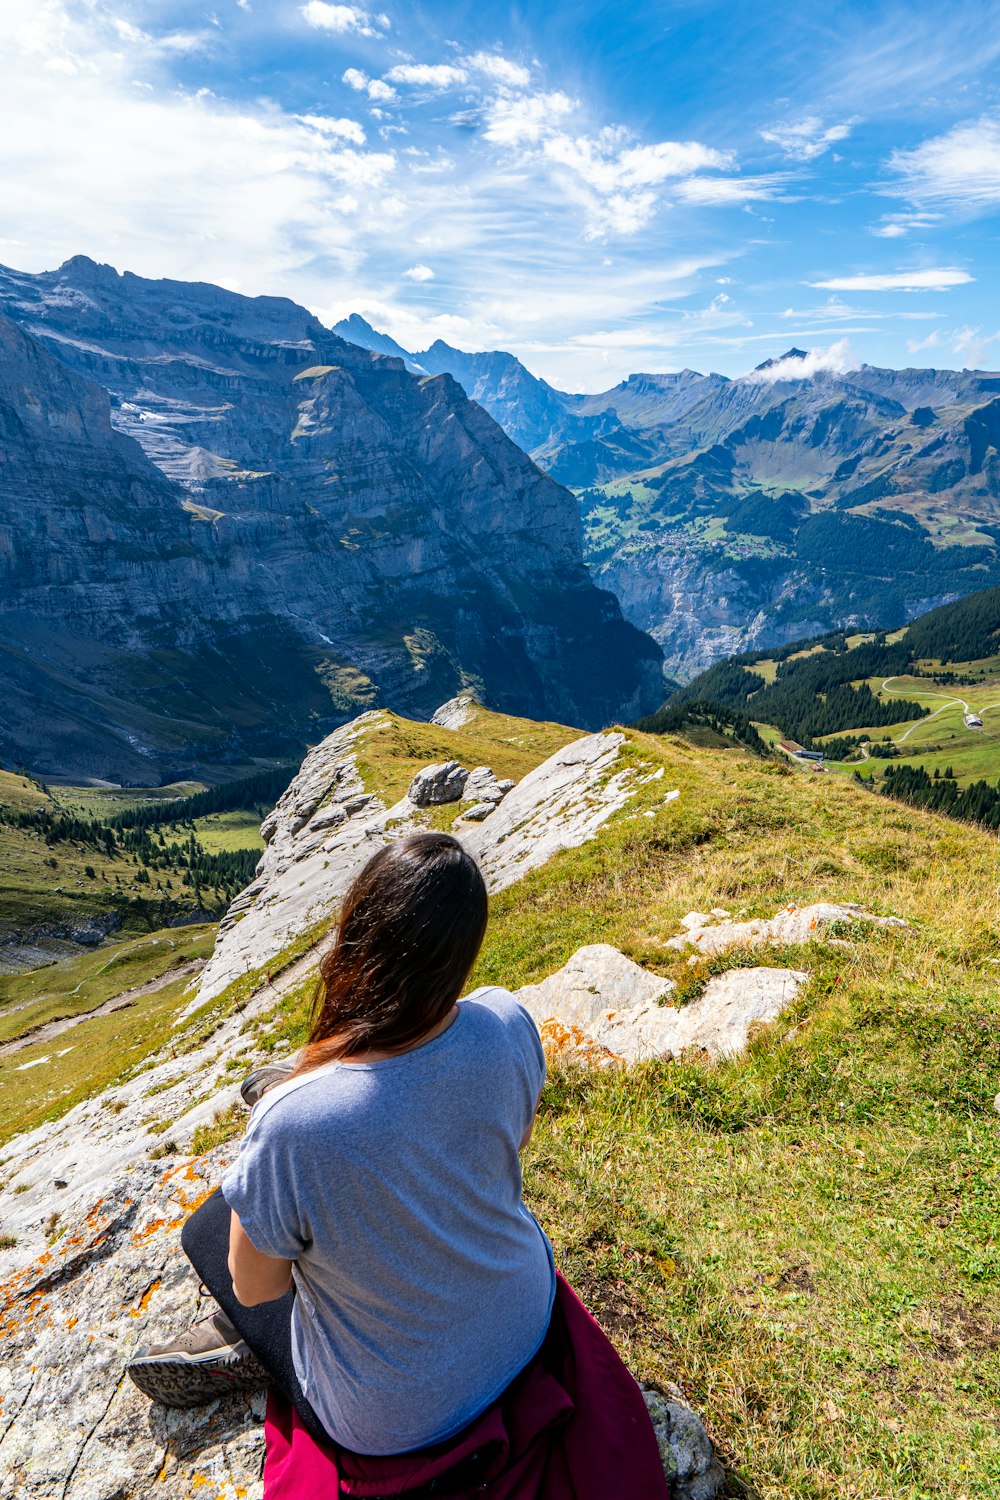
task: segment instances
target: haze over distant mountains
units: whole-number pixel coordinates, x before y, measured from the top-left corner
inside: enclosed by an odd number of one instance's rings
[[[604,394],[562,393],[532,375],[514,356],[500,352],[468,354],[440,342],[411,355],[355,315],[336,326],[345,338],[406,359],[412,369],[450,373],[550,475],[579,491],[585,526],[585,554],[598,581],[615,592],[628,618],[663,644],[669,671],[684,680],[732,651],[774,645],[852,623],[892,626],[943,602],[1000,580],[1000,375],[986,372],[863,367],[844,373],[815,368],[805,351],[793,349],[741,379],[698,373],[635,374]]]
[[[539,471],[447,374],[420,378],[341,339],[285,298],[246,298],[208,285],[146,280],[77,256],[56,271],[33,276],[0,268],[0,690],[4,696],[0,759],[40,771],[143,783],[266,756],[290,756],[360,709],[381,704],[424,715],[465,685],[499,708],[589,726],[654,707],[662,696],[661,658],[655,644],[621,619],[615,599],[593,587],[581,560],[578,506],[570,493]]]

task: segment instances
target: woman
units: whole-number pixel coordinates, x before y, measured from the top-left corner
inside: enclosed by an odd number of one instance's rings
[[[508,991],[485,987],[458,1001],[485,934],[488,901],[479,868],[455,838],[423,832],[383,848],[366,864],[347,894],[335,945],[324,959],[312,1035],[292,1073],[281,1073],[255,1105],[239,1156],[216,1193],[185,1223],[181,1243],[220,1307],[178,1339],[136,1357],[128,1371],[143,1391],[168,1405],[195,1405],[231,1388],[271,1379],[264,1478],[267,1500],[295,1500],[320,1494],[484,1496],[484,1500],[667,1500],[657,1442],[640,1391],[608,1341],[555,1270],[549,1242],[523,1202],[519,1151],[529,1140],[546,1068],[535,1022]]]
[[[556,1285],[550,1243],[522,1201],[519,1150],[528,1140],[546,1068],[538,1032],[528,1013],[505,990],[482,988],[457,1004],[484,937],[488,901],[479,868],[455,838],[423,832],[384,847],[365,866],[347,893],[336,943],[321,963],[322,986],[309,1042],[289,1080],[271,1088],[254,1108],[239,1158],[223,1178],[222,1190],[185,1225],[184,1247],[222,1307],[179,1339],[136,1358],[128,1372],[144,1392],[166,1404],[187,1405],[260,1378],[250,1347],[311,1426],[361,1455],[400,1453],[443,1441],[463,1428],[496,1398],[539,1349],[549,1325]],[[229,1293],[219,1243],[228,1219]]]

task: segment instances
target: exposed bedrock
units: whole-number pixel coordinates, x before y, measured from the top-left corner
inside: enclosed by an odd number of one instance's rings
[[[364,707],[390,706],[420,718],[466,687],[494,708],[596,728],[653,708],[662,695],[660,650],[622,617],[616,599],[593,585],[582,560],[578,507],[572,495],[539,470],[450,376],[417,377],[397,361],[347,344],[290,301],[241,297],[214,287],[142,280],[79,258],[41,277],[0,270],[0,680],[5,704],[0,759],[40,770],[140,783],[259,756],[292,756]]]

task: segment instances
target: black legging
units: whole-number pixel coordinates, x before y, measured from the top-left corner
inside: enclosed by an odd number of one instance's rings
[[[278,1299],[247,1308],[236,1299],[228,1266],[228,1257],[231,1211],[219,1188],[184,1223],[181,1234],[182,1247],[203,1282],[248,1346],[264,1366],[273,1382],[297,1409],[312,1436],[330,1441],[301,1388],[293,1364],[291,1342],[291,1314],[295,1293],[290,1291]]]

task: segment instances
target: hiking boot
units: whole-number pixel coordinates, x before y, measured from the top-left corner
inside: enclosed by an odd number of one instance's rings
[[[204,1404],[235,1391],[268,1383],[268,1374],[220,1308],[195,1323],[175,1340],[139,1352],[126,1366],[127,1373],[142,1392],[153,1400],[167,1407],[186,1408]]]
[[[267,1090],[288,1080],[296,1064],[295,1058],[281,1062],[265,1064],[251,1071],[242,1084],[240,1090],[241,1096],[245,1104],[251,1109]]]

